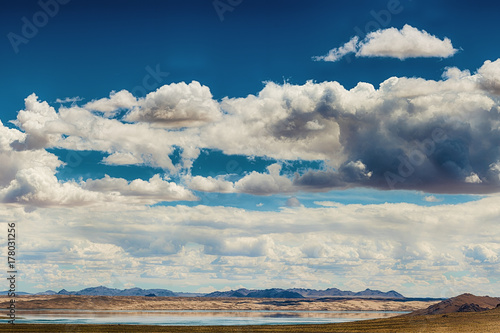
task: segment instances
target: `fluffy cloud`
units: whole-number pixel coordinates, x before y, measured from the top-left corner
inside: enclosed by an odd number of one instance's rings
[[[349,91],[337,82],[308,83],[297,85],[268,83],[259,94],[240,98],[224,98],[219,104],[212,100],[209,90],[198,83],[167,85],[148,96],[125,117],[142,114],[139,110],[162,110],[168,105],[168,121],[176,124],[187,115],[197,126],[172,129],[150,125],[157,120],[147,117],[132,123],[107,118],[76,105],[56,110],[32,94],[26,100],[26,109],[19,112],[16,123],[23,132],[10,144],[17,152],[54,147],[75,150],[93,150],[105,152],[104,163],[118,165],[132,164],[159,167],[169,172],[189,174],[192,163],[203,149],[215,149],[227,154],[267,157],[278,160],[310,160],[323,161],[322,168],[291,175],[275,171],[265,173],[251,172],[232,185],[225,177],[213,178],[193,177],[188,185],[197,190],[211,192],[237,192],[263,195],[294,192],[298,190],[317,191],[361,186],[388,189],[415,189],[429,192],[466,193],[489,193],[498,191],[500,183],[498,140],[500,121],[496,78],[500,60],[493,62],[487,61],[475,73],[448,67],[439,81],[418,78],[392,77],[382,82],[378,88],[362,81]],[[174,166],[171,156],[177,148],[180,153],[180,162]]]
[[[286,84],[282,86],[272,83],[267,83],[264,89],[256,96],[250,95],[245,98],[224,99],[221,103],[221,107],[226,114],[220,121],[206,126],[200,133],[201,141],[209,148],[215,148],[223,150],[227,154],[240,154],[272,157],[278,159],[335,159],[342,155],[342,148],[339,142],[340,133],[338,124],[332,119],[324,118],[321,114],[321,105],[327,94],[333,94],[345,91],[341,85],[336,82],[327,82],[320,84],[309,82],[302,86],[297,86]]]
[[[188,176],[190,177],[186,177],[186,181],[191,189],[198,191],[207,192],[230,193],[234,192],[234,183],[227,181],[220,177],[214,178],[210,176],[206,177],[198,176],[192,177]]]
[[[476,173],[472,172],[470,175],[465,178],[465,182],[468,183],[474,183],[478,184],[483,182],[482,181]]]
[[[17,150],[12,147],[19,147],[21,141],[26,142],[26,135],[15,129],[7,129],[0,121],[0,157],[2,161],[0,168],[0,201],[4,203],[15,203],[29,206],[76,205],[85,205],[102,199],[98,193],[91,193],[83,190],[76,184],[72,182],[60,183],[55,175],[56,169],[63,164],[56,156],[42,149]],[[41,113],[36,114],[41,118],[30,119],[26,124],[26,128],[32,128],[37,134],[44,123],[42,114],[53,116],[52,110],[45,102],[42,106]],[[40,120],[38,124],[36,119]]]
[[[75,97],[67,97],[62,99],[58,98],[56,99],[56,103],[62,103],[60,104],[69,103],[75,103],[83,100],[83,98],[77,96]]]
[[[27,134],[24,138],[24,142],[20,144],[19,139],[13,143],[15,148],[20,149],[38,149],[52,146],[60,137],[59,133],[62,129],[57,126],[58,115],[53,107],[51,107],[46,101],[39,102],[37,96],[33,93],[25,99],[25,110],[21,110],[18,112],[17,119],[14,123]]]
[[[107,119],[77,106],[67,108],[61,107],[57,113],[45,102],[38,101],[38,97],[32,93],[26,100],[25,110],[20,111],[15,122],[27,135],[21,143],[19,140],[13,143],[14,148],[21,150],[56,147],[73,150],[91,150],[107,152],[110,156],[104,161],[113,164],[146,164],[167,169],[175,169],[168,155],[172,153],[177,142],[172,135],[163,130],[150,128],[147,124],[127,124],[115,119]]]
[[[496,249],[497,247],[497,251],[492,250],[491,248],[486,246],[482,244],[478,244],[474,245],[470,245],[464,246],[464,252],[465,256],[474,260],[474,261],[484,263],[484,262],[491,263],[497,263],[499,260],[499,255],[498,253],[500,249],[496,244],[492,244]]]
[[[286,204],[287,207],[300,207],[301,205],[300,201],[295,197],[291,197],[287,199]]]
[[[198,126],[219,119],[221,115],[218,103],[212,99],[212,95],[209,88],[200,84],[199,82],[194,81],[189,84],[183,82],[175,84],[165,85],[159,88],[154,92],[149,93],[145,98],[140,100],[138,107],[132,110],[124,119],[131,122],[146,122],[163,126],[170,127]]]
[[[103,112],[105,117],[110,117],[115,115],[118,110],[129,110],[123,119],[129,122],[142,122],[151,124],[157,126],[173,128],[199,126],[209,122],[213,122],[221,117],[221,113],[218,103],[212,99],[212,95],[209,88],[200,84],[199,82],[194,81],[188,84],[182,82],[162,86],[155,91],[147,94],[146,97],[137,99],[128,90],[122,90],[118,92],[111,92],[110,97],[91,101],[82,107],[87,110]]]
[[[129,183],[124,179],[112,178],[108,176],[102,179],[90,180],[80,183],[72,181],[61,182],[56,176],[57,169],[65,164],[53,154],[43,149],[35,149],[32,145],[27,143],[27,138],[33,131],[27,130],[31,133],[27,135],[15,129],[9,129],[0,122],[0,157],[2,161],[0,168],[0,201],[4,203],[25,205],[29,209],[33,207],[94,205],[103,202],[125,202],[137,204],[152,204],[163,201],[184,200],[198,200],[191,192],[180,185],[162,178],[157,174],[148,181],[137,179]],[[35,96],[31,96],[28,100],[30,108],[42,111],[36,114],[34,118],[27,117],[27,121],[22,123],[24,129],[33,129],[42,136],[50,137],[39,132],[40,124],[58,120],[49,120],[45,122],[37,117],[44,113],[49,115],[51,119],[55,119],[51,109],[46,103],[38,103]],[[22,119],[27,114],[23,114],[18,119]],[[31,149],[26,149],[29,144]]]
[[[440,202],[443,200],[441,199],[440,199],[432,195],[428,196],[425,196],[423,199],[424,201],[429,202]]]
[[[497,61],[492,62],[488,60],[484,63],[482,67],[478,70],[479,78],[479,83],[482,88],[496,95],[500,95],[500,59],[495,60]]]
[[[496,192],[498,175],[489,166],[499,160],[492,144],[483,145],[478,142],[495,142],[498,102],[480,84],[483,77],[493,69],[482,67],[475,75],[453,68],[447,69],[441,82],[416,78],[391,78],[383,82],[377,90],[371,84],[361,83],[351,90],[347,90],[336,82],[310,83],[300,86],[267,84],[258,96],[249,96],[243,99],[226,99],[221,103],[227,114],[221,121],[207,126],[200,135],[210,147],[222,149],[226,154],[264,155],[278,159],[313,159],[326,161],[331,169],[311,171],[294,179],[294,186],[314,190],[360,186],[418,189],[434,192]],[[470,178],[474,172],[481,181]],[[313,123],[318,125],[311,130]]]
[[[163,179],[157,174],[147,181],[136,179],[130,182],[121,178],[113,178],[106,175],[105,178],[94,180],[90,179],[84,182],[82,188],[91,191],[117,195],[133,198],[138,202],[149,204],[165,201],[174,201],[185,200],[192,201],[197,199],[192,193],[181,186],[173,182],[169,182],[165,179]]]
[[[125,90],[122,90],[118,92],[112,91],[109,98],[104,98],[97,100],[92,101],[84,105],[84,108],[90,110],[103,112],[107,116],[111,116],[120,109],[130,109],[137,106],[137,99],[129,92]]]
[[[184,178],[190,189],[205,192],[234,193],[244,193],[256,195],[261,195],[265,196],[274,194],[295,192],[301,189],[294,186],[291,179],[284,175],[280,175],[281,169],[281,164],[276,163],[267,167],[268,173],[252,172],[246,175],[238,181],[233,183],[223,179],[222,177],[214,178],[210,176],[208,177],[197,176],[193,177],[188,176]]]
[[[6,187],[0,190],[0,196],[4,203],[13,203],[24,204],[30,206],[75,206],[86,205],[101,201],[105,197],[98,193],[94,193],[83,190],[76,184],[72,182],[60,183],[54,174],[54,171],[46,167],[37,167],[33,168],[24,168],[17,171],[15,179]]]
[[[465,291],[482,293],[488,285],[491,289],[499,273],[497,264],[500,253],[497,240],[500,234],[497,218],[500,213],[497,197],[490,197],[463,204],[426,207],[411,204],[347,205],[314,208],[298,207],[265,212],[251,211],[229,207],[177,206],[143,208],[122,204],[96,206],[91,210],[84,208],[51,208],[28,213],[14,207],[0,207],[0,217],[5,221],[19,221],[19,233],[33,242],[26,243],[20,259],[23,263],[24,284],[38,284],[46,289],[87,285],[161,283],[167,276],[170,289],[186,290],[217,284],[259,287],[314,286],[347,288],[354,275],[360,284],[383,289],[395,289],[410,296],[428,295],[438,297],[452,296]],[[457,278],[449,278],[453,272],[459,273]],[[489,293],[496,293],[500,290],[489,289]]]
[[[272,239],[268,236],[261,236],[257,237],[239,237],[228,239],[220,239],[214,238],[206,242],[205,251],[208,254],[212,254],[226,256],[244,256],[251,257],[266,256],[271,254],[272,248],[274,245]]]
[[[265,174],[259,173],[255,171],[244,177],[235,184],[235,189],[239,192],[260,195],[267,195],[279,193],[286,193],[294,191],[291,180],[286,177],[280,175],[281,166],[278,164],[273,164],[268,167],[269,173]]]
[[[313,57],[314,60],[319,61],[335,62],[339,60],[349,53],[357,53],[359,46],[359,37],[355,36],[351,40],[340,47],[330,50],[328,54],[324,56],[317,56]]]
[[[333,188],[346,188],[355,184],[361,185],[363,184],[368,185],[373,172],[367,170],[367,166],[363,162],[359,161],[349,161],[340,166],[338,171],[332,169],[319,171],[315,170],[310,170],[300,176],[296,175],[293,183],[296,188],[308,191],[318,191],[327,190]]]
[[[313,57],[315,60],[330,61],[332,62],[337,61],[347,54],[351,53],[355,53],[356,57],[387,57],[396,58],[403,60],[408,58],[427,57],[437,57],[446,58],[454,55],[457,51],[448,38],[440,39],[430,34],[423,30],[421,31],[407,24],[400,30],[394,28],[382,29],[369,33],[361,42],[356,35],[348,42],[341,47],[330,50],[328,54],[324,56]]]
[[[442,40],[422,30],[422,31],[408,25],[406,25],[400,30],[393,28],[379,30],[368,34],[361,44],[359,49],[357,55],[367,57],[394,57],[402,60],[407,58],[424,57],[439,57],[446,58],[454,55],[457,50],[453,48],[451,41],[447,37]]]

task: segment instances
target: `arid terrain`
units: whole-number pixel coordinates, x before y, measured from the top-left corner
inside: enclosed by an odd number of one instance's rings
[[[438,332],[468,333],[473,332],[496,333],[500,324],[500,308],[481,312],[463,312],[444,315],[410,316],[400,316],[387,319],[379,319],[345,323],[317,325],[249,326],[228,326],[188,327],[110,325],[57,325],[45,324],[41,325],[27,324],[16,324],[15,328],[8,324],[0,325],[0,332],[131,332],[146,332],[205,333],[212,333],[219,332],[223,333],[250,332],[262,333],[281,332],[291,333],[320,332],[399,332],[403,333],[426,332]]]
[[[410,314],[414,316],[423,315],[448,314],[458,312],[479,312],[490,309],[493,309],[500,305],[500,297],[478,296],[466,293],[443,301],[435,304],[427,308],[415,311]]]
[[[255,310],[373,310],[413,311],[412,313],[388,318],[341,323],[314,325],[210,326],[184,326],[108,325],[18,324],[14,326],[7,324],[0,325],[0,332],[169,332],[288,332],[431,332],[484,332],[489,333],[497,332],[500,325],[500,298],[484,296],[478,297],[468,293],[439,302],[407,301],[356,299],[302,299],[298,300],[286,299],[204,298],[154,297],[62,296],[23,296],[18,298],[17,309],[44,309],[131,310]],[[2,302],[2,307],[7,304]]]

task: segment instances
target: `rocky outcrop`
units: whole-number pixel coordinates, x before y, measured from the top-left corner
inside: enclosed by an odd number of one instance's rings
[[[445,314],[457,312],[477,312],[489,310],[495,308],[500,302],[500,298],[485,296],[477,296],[467,293],[443,301],[433,305],[425,309],[415,311],[408,315],[426,315]]]

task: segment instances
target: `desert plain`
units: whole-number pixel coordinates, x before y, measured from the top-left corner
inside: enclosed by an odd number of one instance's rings
[[[401,311],[413,313],[384,318],[343,323],[310,325],[193,326],[108,325],[20,324],[0,324],[0,332],[423,332],[497,332],[500,325],[500,307],[492,308],[496,299],[486,299],[493,304],[478,303],[480,307],[489,306],[489,310],[478,312],[449,312],[445,309],[456,308],[456,301],[469,302],[479,302],[472,296],[458,297],[449,302],[413,300],[408,301],[396,300],[327,298],[317,299],[261,299],[239,298],[203,298],[116,296],[63,296],[59,295],[35,296],[19,296],[16,302],[17,308],[31,311],[52,309],[81,310],[138,310],[204,310],[225,310],[229,311],[242,310],[333,311]],[[0,306],[6,308],[8,299],[3,296],[0,300]]]

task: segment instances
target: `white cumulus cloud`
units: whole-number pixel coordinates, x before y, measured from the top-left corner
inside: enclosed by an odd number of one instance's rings
[[[435,57],[446,58],[453,55],[458,51],[453,46],[449,38],[440,39],[423,30],[422,31],[407,24],[401,29],[393,28],[381,29],[367,34],[365,38],[361,40],[356,36],[342,46],[331,50],[324,56],[312,57],[316,60],[329,61],[333,62],[339,60],[347,54],[354,53],[356,57],[387,57],[396,58],[403,60],[408,58],[429,57]]]
[[[110,94],[109,98],[103,98],[98,100],[94,100],[84,105],[84,108],[94,111],[98,111],[102,112],[107,116],[112,116],[117,110],[122,109],[131,109],[137,105],[137,100],[131,93],[126,90],[122,90],[118,92],[112,91]]]
[[[292,175],[251,171],[232,185],[225,179],[192,179],[192,188],[202,191],[237,192],[264,195],[302,191],[326,191],[336,188],[361,187],[412,189],[430,192],[465,193],[498,193],[500,181],[497,165],[500,158],[495,142],[499,141],[500,109],[495,79],[500,61],[487,61],[475,72],[453,68],[446,68],[441,80],[428,80],[421,78],[391,77],[380,83],[378,88],[362,81],[349,90],[337,82],[307,82],[301,85],[267,83],[258,94],[239,98],[225,98],[218,102],[213,100],[208,88],[197,83],[165,85],[139,102],[126,117],[139,116],[133,123],[111,118],[76,105],[56,109],[33,94],[26,98],[24,110],[19,111],[16,124],[20,130],[8,145],[17,152],[50,148],[104,152],[103,162],[109,165],[146,165],[181,175],[190,175],[191,167],[202,149],[220,151],[226,155],[260,156],[277,160],[311,160],[323,162],[320,168]],[[180,159],[172,158],[177,151]]]
[[[221,117],[220,107],[216,101],[212,99],[212,95],[209,88],[200,84],[199,82],[195,81],[188,84],[183,82],[165,85],[150,93],[143,99],[139,100],[138,107],[133,109],[125,118],[126,121],[135,122],[145,122],[160,126],[171,127],[199,126],[216,120]]]
[[[429,196],[425,196],[423,199],[424,201],[429,202],[441,202],[442,200],[442,199],[435,197],[437,196],[430,195]]]
[[[282,287],[295,284],[343,288],[355,277],[363,284],[383,289],[394,289],[408,296],[423,294],[439,298],[444,289],[454,287],[453,295],[463,292],[482,292],[485,287],[497,294],[500,289],[491,283],[500,274],[499,265],[500,248],[496,240],[500,234],[498,196],[491,196],[469,203],[428,207],[405,203],[372,205],[323,203],[322,207],[310,208],[304,207],[282,208],[278,211],[254,211],[231,207],[187,206],[179,205],[141,208],[124,202],[113,205],[68,208],[58,207],[42,209],[27,214],[21,207],[0,206],[0,218],[4,221],[22,221],[19,226],[24,237],[31,240],[23,246],[23,281],[42,285],[49,289],[90,284],[129,283],[140,284],[144,277],[160,284],[166,277],[174,290],[185,290],[190,286],[202,287],[215,284],[256,286],[255,282]],[[111,181],[112,186],[106,185],[107,190],[130,188],[130,183]],[[451,281],[445,276],[449,272],[461,272],[460,276]],[[478,227],[488,232],[477,233]],[[332,266],[336,273],[332,279]]]

